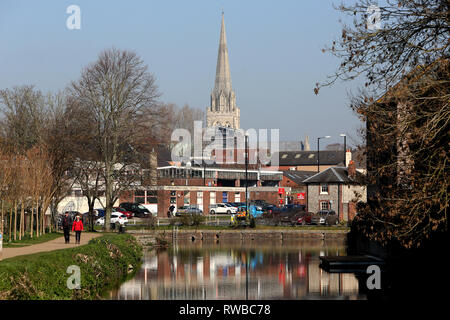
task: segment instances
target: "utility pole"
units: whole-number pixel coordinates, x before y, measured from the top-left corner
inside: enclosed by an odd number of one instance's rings
[[[246,185],[245,189],[246,207],[246,214],[248,214],[248,136],[246,133],[245,138],[245,175]]]
[[[329,136],[326,136],[322,137],[318,137],[317,140],[317,172],[320,172],[320,146],[319,142],[320,144],[320,139],[322,139],[326,138],[327,139],[331,137]]]

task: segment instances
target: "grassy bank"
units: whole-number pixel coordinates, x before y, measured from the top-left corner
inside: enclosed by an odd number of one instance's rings
[[[44,299],[48,300],[65,299],[98,299],[109,289],[114,287],[131,275],[140,267],[142,253],[142,249],[131,235],[108,234],[92,240],[86,245],[73,248],[12,258],[0,262],[0,299]],[[67,288],[67,280],[72,275],[67,273],[67,268],[72,265],[79,266],[81,275],[81,289],[72,290]]]
[[[22,247],[41,243],[56,239],[63,236],[63,234],[54,232],[55,233],[50,233],[44,234],[38,237],[34,236],[32,239],[29,234],[27,234],[20,240],[12,240],[11,242],[5,241],[7,239],[4,239],[3,246],[4,248],[15,247]]]

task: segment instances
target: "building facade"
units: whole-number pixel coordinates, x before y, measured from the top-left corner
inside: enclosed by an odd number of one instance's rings
[[[304,180],[307,187],[307,211],[316,212],[322,210],[333,210],[339,215],[339,221],[351,221],[356,213],[356,203],[360,201],[367,202],[367,189],[364,183],[364,175],[357,170],[353,161],[351,161],[348,167],[331,167]]]

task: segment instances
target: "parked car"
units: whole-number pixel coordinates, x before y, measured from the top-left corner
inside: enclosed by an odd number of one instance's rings
[[[302,225],[311,224],[312,214],[311,212],[301,211],[286,211],[288,212],[283,212],[277,215],[275,215],[274,219],[274,223],[277,224],[288,224],[293,226],[298,225]]]
[[[336,225],[340,222],[339,221],[338,217],[334,210],[321,210],[316,213],[316,214],[312,216],[311,221],[312,224],[331,225]]]
[[[203,214],[203,210],[199,209],[197,205],[186,205],[178,208],[175,214],[176,216],[180,216],[186,214]]]
[[[127,216],[119,212],[113,212],[111,215],[110,223],[114,224],[119,223],[120,225],[124,225],[129,222]],[[98,225],[104,225],[105,221],[105,217],[100,217],[102,218],[97,219],[95,223]]]
[[[227,203],[219,203],[217,204],[211,204],[210,207],[210,214],[230,214],[235,213],[237,212],[237,208]]]
[[[127,202],[123,202],[125,203],[120,203],[119,207],[131,212],[132,212],[135,217],[146,218],[151,216],[151,215],[150,211],[141,204],[137,203]]]
[[[128,219],[133,218],[134,216],[133,212],[132,212],[120,207],[114,207],[113,209],[117,212],[119,212],[126,215]]]

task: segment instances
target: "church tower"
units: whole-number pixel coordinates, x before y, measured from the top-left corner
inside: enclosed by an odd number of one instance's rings
[[[210,105],[207,109],[206,116],[206,123],[208,127],[213,127],[218,126],[239,129],[240,125],[240,111],[236,104],[236,98],[232,87],[229,62],[225,26],[223,12],[222,14],[222,20],[218,55],[216,71],[215,85],[210,97]]]

